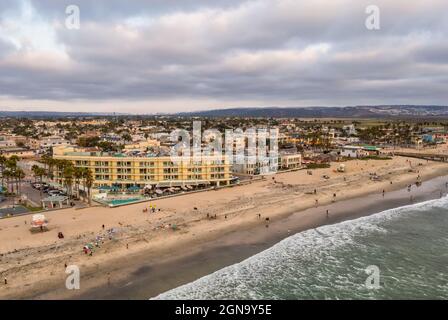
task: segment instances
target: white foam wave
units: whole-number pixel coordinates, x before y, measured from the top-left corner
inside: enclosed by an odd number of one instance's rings
[[[251,257],[241,262],[224,268],[202,278],[159,295],[154,299],[224,299],[236,296],[251,299],[263,298],[262,292],[266,289],[263,281],[269,276],[272,283],[282,284],[286,290],[291,283],[281,283],[285,278],[306,276],[306,270],[297,270],[297,263],[317,262],[324,261],[331,264],[338,264],[338,259],[334,259],[332,254],[342,246],[354,245],[357,237],[375,234],[384,234],[388,232],[381,224],[407,215],[429,210],[435,208],[441,208],[446,209],[448,205],[448,197],[405,206],[388,210],[372,215],[331,225],[324,226],[298,233],[283,240],[270,248]],[[312,276],[317,277],[326,277],[324,272]],[[282,272],[277,272],[280,264]],[[342,284],[348,279],[340,279]],[[290,277],[284,277],[286,272]],[[323,262],[321,267],[326,268]]]

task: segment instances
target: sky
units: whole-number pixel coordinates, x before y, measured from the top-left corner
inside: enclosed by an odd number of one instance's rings
[[[440,0],[235,0],[0,0],[0,110],[111,112],[151,114],[236,107],[299,106],[331,106],[393,104],[417,104],[448,105],[448,1]],[[366,12],[368,5],[375,5],[379,10],[379,29],[366,28],[366,20],[371,19],[372,11]],[[66,10],[72,4],[79,8],[79,28],[67,28],[67,23],[75,20]]]

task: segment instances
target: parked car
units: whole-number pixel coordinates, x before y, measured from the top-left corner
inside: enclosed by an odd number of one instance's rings
[[[61,195],[62,191],[58,190],[52,190],[48,191],[48,193],[50,196],[54,196]]]
[[[39,183],[32,183],[31,186],[36,189],[41,190],[39,189],[43,186]]]

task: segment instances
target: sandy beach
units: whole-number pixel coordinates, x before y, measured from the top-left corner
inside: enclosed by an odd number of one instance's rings
[[[214,271],[222,267],[242,260],[266,248],[291,234],[317,226],[376,212],[409,203],[437,197],[448,191],[445,187],[448,164],[401,157],[396,157],[391,160],[354,160],[346,162],[346,173],[336,173],[337,164],[332,164],[331,168],[313,170],[313,175],[308,175],[306,170],[277,174],[264,180],[241,186],[186,195],[116,208],[94,207],[80,210],[70,209],[48,212],[49,232],[31,234],[29,230],[30,215],[0,220],[0,298],[24,298],[43,299],[66,298],[130,298],[145,299]],[[70,291],[65,288],[65,264],[79,266],[81,273],[81,289]],[[104,242],[89,256],[83,253],[82,248],[85,244],[93,241],[97,235],[105,235]],[[149,204],[157,206],[156,213],[142,212]],[[117,231],[109,240],[106,230],[113,228]],[[373,173],[380,177],[380,182],[369,179]],[[63,232],[65,239],[58,239],[57,232]],[[424,184],[418,188],[415,183],[420,179]],[[5,277],[8,281],[7,286],[2,282]],[[413,184],[409,193],[406,187]],[[330,179],[324,179],[322,175],[328,175]],[[173,230],[170,226],[176,225],[177,230]]]

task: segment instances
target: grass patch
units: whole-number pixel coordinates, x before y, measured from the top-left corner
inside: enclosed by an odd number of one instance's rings
[[[313,164],[307,164],[306,169],[316,169],[329,168],[332,166],[328,163],[321,163],[319,164],[315,163]]]
[[[23,206],[32,212],[42,211],[44,209],[41,207],[35,207],[27,205],[25,205]]]
[[[392,160],[392,158],[390,157],[384,157],[372,155],[371,156],[367,156],[359,159],[360,160]]]

